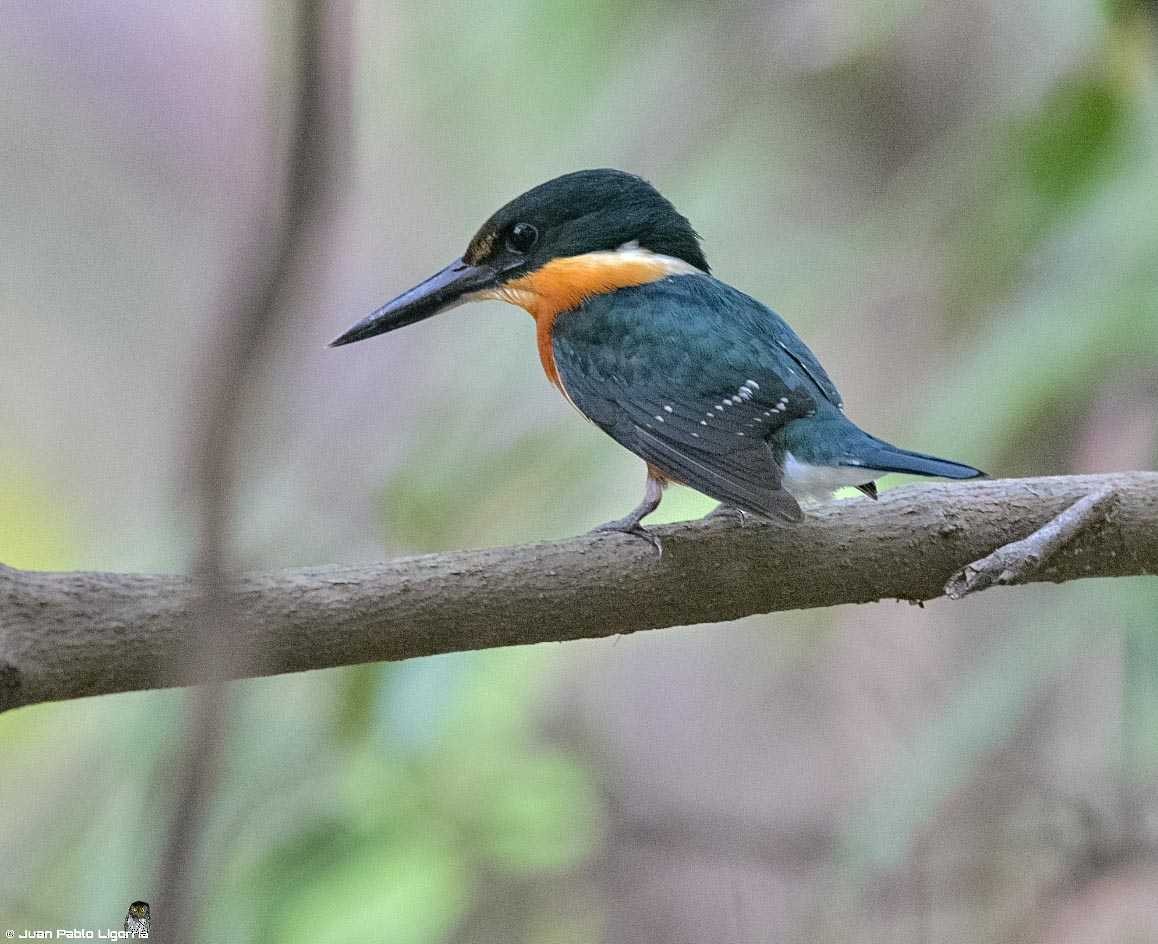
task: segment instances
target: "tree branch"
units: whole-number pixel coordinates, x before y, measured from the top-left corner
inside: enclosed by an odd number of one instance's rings
[[[1050,581],[1158,573],[1158,472],[910,486],[887,492],[878,503],[854,499],[824,507],[799,524],[707,522],[659,528],[665,551],[661,560],[639,539],[613,535],[583,536],[555,543],[405,558],[359,567],[327,567],[242,577],[233,601],[238,634],[223,640],[227,675],[274,674],[491,647],[607,636],[663,627],[729,620],[758,613],[889,599],[925,601],[942,595],[949,577],[998,548],[1033,534],[1090,494],[1113,494],[1113,512],[1094,527],[1084,528],[1024,579]],[[196,619],[197,588],[185,577],[120,574],[24,572],[0,567],[0,708],[209,679],[174,676],[170,667]],[[228,659],[233,649],[262,655],[239,670]]]
[[[951,599],[958,600],[969,594],[996,585],[1006,586],[1024,583],[1044,565],[1085,532],[1106,522],[1115,501],[1115,491],[1105,488],[1098,492],[1086,495],[1025,538],[1005,544],[985,557],[968,565],[950,578],[945,587],[945,594]]]

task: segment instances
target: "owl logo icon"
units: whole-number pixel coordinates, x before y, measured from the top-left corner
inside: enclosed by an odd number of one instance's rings
[[[148,903],[143,901],[134,901],[129,907],[124,922],[124,931],[129,932],[134,936],[140,938],[148,938],[150,929],[150,907]]]

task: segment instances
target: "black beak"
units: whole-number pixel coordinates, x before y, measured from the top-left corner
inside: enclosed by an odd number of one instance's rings
[[[470,300],[469,296],[476,292],[493,287],[497,284],[499,272],[496,268],[484,265],[475,266],[458,259],[433,276],[387,303],[330,343],[331,347],[341,346],[370,338],[420,321]]]

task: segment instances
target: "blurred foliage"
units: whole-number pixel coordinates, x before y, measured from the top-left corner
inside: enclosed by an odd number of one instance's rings
[[[49,570],[66,568],[70,564],[68,514],[44,490],[42,480],[26,472],[21,474],[10,455],[4,470],[0,475],[0,560],[12,567]]]
[[[353,938],[413,942],[440,940],[468,914],[483,877],[522,879],[567,873],[595,852],[600,838],[601,804],[590,773],[576,758],[537,742],[531,735],[534,682],[551,660],[534,650],[447,656],[377,668],[349,696],[361,701],[365,689],[376,693],[369,711],[351,712],[337,699],[333,719],[313,726],[325,738],[341,718],[344,743],[327,750],[288,739],[262,755],[235,755],[230,776],[251,784],[280,783],[278,802],[260,801],[271,824],[257,846],[252,836],[226,838],[229,889],[235,886],[234,870],[240,869],[244,896],[224,895],[233,905],[214,915],[204,933],[216,940],[227,928],[248,927],[254,941],[339,941]],[[246,711],[261,714],[276,702],[276,687],[267,683]],[[317,769],[310,758],[325,757],[326,766]]]
[[[550,397],[526,332],[487,313],[416,329],[339,361],[313,353],[368,302],[446,262],[497,203],[550,175],[583,166],[620,165],[648,174],[697,224],[718,274],[771,303],[802,330],[842,385],[855,419],[914,448],[955,455],[998,474],[1081,471],[1158,462],[1158,124],[1153,5],[1143,0],[1056,0],[1034,5],[930,5],[908,0],[708,6],[682,3],[554,5],[508,0],[477,9],[366,2],[358,14],[358,169],[344,236],[318,250],[332,268],[287,320],[299,348],[279,353],[252,437],[244,539],[255,566],[549,539],[587,528],[634,505],[643,479],[637,464]],[[1024,923],[1079,871],[1086,790],[1123,797],[1117,816],[1130,823],[1158,773],[1158,592],[1143,579],[1023,590],[956,610],[931,607],[885,674],[837,658],[844,641],[907,616],[880,607],[751,622],[757,629],[657,634],[636,642],[657,658],[640,677],[614,642],[451,656],[238,684],[229,753],[207,843],[205,941],[590,944],[600,940],[760,940],[742,917],[792,887],[783,940],[908,940],[916,910],[873,938],[881,877],[946,861],[948,904],[974,907],[972,933],[926,939],[1033,940]],[[21,567],[174,567],[189,556],[181,490],[184,372],[203,350],[191,328],[223,282],[236,237],[224,222],[252,184],[231,162],[258,121],[227,109],[247,88],[228,65],[255,61],[274,78],[260,105],[274,100],[291,67],[282,8],[224,18],[159,6],[151,29],[81,3],[82,17],[15,17],[0,61],[13,154],[1,154],[0,179],[20,181],[0,229],[9,343],[0,352],[5,459],[0,475],[0,562]],[[116,926],[132,899],[149,897],[170,801],[180,693],[160,692],[41,707],[1,716],[0,926]],[[782,818],[832,832],[818,916],[797,884],[809,864],[761,872],[757,894],[726,871],[730,931],[712,934],[672,916],[710,882],[715,857],[640,840],[625,796],[659,817],[687,802],[686,827],[752,813],[748,790],[765,801],[741,838],[762,837]],[[1103,756],[1107,781],[1064,783],[1061,799],[1020,796],[966,816],[967,799],[999,797],[1012,768],[1085,751]],[[764,724],[823,742],[845,723],[865,758],[846,794],[824,792],[829,781],[853,780],[819,742],[775,758],[776,777],[750,784]],[[1095,695],[1096,744],[1034,742],[1053,697],[1086,684]],[[860,731],[906,685],[939,693],[900,719],[890,741]],[[674,488],[657,519],[697,517],[713,503]],[[832,698],[814,713],[775,714],[795,686]],[[1059,852],[1032,859],[1018,836],[1059,832]],[[921,674],[949,637],[962,652],[938,680]],[[789,803],[792,773],[805,767],[816,806]],[[694,682],[716,658],[730,674],[696,701]],[[709,780],[730,739],[743,762]],[[1081,678],[1094,659],[1115,663],[1120,674]],[[638,876],[628,864],[641,846],[655,855]],[[642,933],[614,928],[634,906]],[[966,866],[952,859],[971,841],[979,852]],[[694,745],[672,765],[671,743]]]
[[[884,771],[884,781],[866,795],[864,805],[850,820],[845,838],[847,863],[857,874],[866,875],[877,869],[895,869],[910,858],[923,830],[952,796],[964,788],[985,756],[995,750],[1008,738],[1011,726],[1025,716],[1032,701],[1072,664],[1076,651],[1091,644],[1090,632],[1118,589],[1092,591],[1066,586],[1052,592],[1022,625],[1006,624],[1000,638],[961,681],[950,703],[937,715],[921,723],[907,745],[907,750]],[[1146,593],[1148,580],[1134,579]],[[1085,619],[1071,619],[1076,612]]]
[[[535,497],[549,493],[552,501],[577,508],[590,507],[599,489],[599,458],[561,427],[525,432],[506,448],[498,448],[479,454],[475,438],[464,434],[433,438],[411,454],[385,487],[382,499],[385,530],[399,544],[419,550],[433,550],[477,544],[483,534],[487,543],[523,543],[540,533],[543,521],[535,516],[544,509]],[[568,470],[567,476],[559,476],[560,467]]]
[[[604,457],[565,425],[525,432],[509,445],[478,453],[476,440],[468,435],[433,438],[410,454],[382,491],[383,526],[391,541],[412,550],[431,551],[449,548],[527,542],[541,535],[555,508],[582,510],[598,506],[605,488],[601,473]],[[712,500],[687,490],[675,490],[669,495],[654,521],[683,520],[704,516],[716,505]],[[601,522],[592,518],[591,527]]]
[[[1123,657],[1122,768],[1126,782],[1132,785],[1153,784],[1158,777],[1158,632],[1155,616],[1158,611],[1158,592],[1150,581],[1123,601],[1124,621]]]
[[[988,166],[982,166],[978,188],[993,197],[975,204],[976,219],[966,220],[960,230],[962,245],[956,249],[958,272],[950,294],[961,301],[960,317],[979,310],[978,303],[1004,296],[1017,281],[1029,253],[1086,200],[1091,198],[1122,156],[1132,116],[1128,90],[1113,78],[1096,75],[1071,79],[1050,93],[1032,114],[1015,121],[999,135]]]

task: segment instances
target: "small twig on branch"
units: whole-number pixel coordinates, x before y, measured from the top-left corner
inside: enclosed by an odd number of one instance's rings
[[[554,543],[411,557],[359,567],[313,568],[239,577],[230,600],[234,645],[262,654],[260,664],[225,664],[215,676],[250,677],[501,646],[612,636],[643,630],[730,620],[753,614],[891,599],[918,601],[941,597],[950,574],[1043,527],[1087,495],[1109,490],[1115,497],[1114,513],[1026,580],[1058,581],[1158,573],[1158,472],[1131,473],[909,486],[883,493],[879,502],[848,500],[822,507],[798,524],[699,522],[659,528],[666,553],[661,561],[643,541],[614,535],[584,536]],[[196,583],[181,576],[29,572],[0,568],[0,709],[81,696],[209,681],[210,675],[172,672],[173,657],[185,649],[197,607]]]
[[[1063,549],[1080,536],[1106,521],[1115,502],[1115,494],[1109,487],[1082,498],[1025,538],[1003,545],[982,559],[972,562],[953,575],[945,585],[945,595],[957,601],[967,595],[996,585],[1005,586],[1020,584],[1039,572]]]

